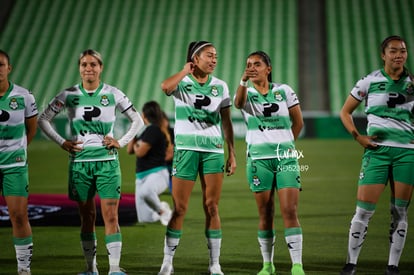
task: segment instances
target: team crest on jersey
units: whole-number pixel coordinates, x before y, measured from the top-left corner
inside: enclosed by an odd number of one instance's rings
[[[12,98],[9,103],[9,107],[14,110],[16,110],[18,108],[18,104],[16,99],[14,98]]]
[[[254,176],[253,177],[253,184],[256,186],[260,185],[260,183],[261,183],[259,179],[256,175]]]
[[[211,90],[211,94],[216,97],[217,95],[218,97],[219,92],[218,94],[218,90],[216,86],[212,86]]]
[[[281,94],[279,93],[281,92],[276,91],[274,92],[273,93],[275,100],[279,101],[283,101],[283,98]]]
[[[105,95],[104,94],[101,98],[101,99],[100,103],[104,106],[110,105],[109,104],[109,98]]]

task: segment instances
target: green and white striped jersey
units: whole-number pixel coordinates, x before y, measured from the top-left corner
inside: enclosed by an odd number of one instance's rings
[[[71,161],[77,162],[80,161],[96,161],[113,160],[117,158],[117,151],[113,149],[108,150],[103,144],[103,139],[106,135],[113,136],[114,126],[116,119],[116,109],[118,109],[121,113],[132,107],[132,104],[125,94],[117,88],[102,82],[95,92],[90,94],[83,88],[81,84],[76,85],[61,92],[48,104],[55,113],[60,113],[65,107],[70,125],[70,128],[73,141],[82,141],[83,143],[78,145],[83,147],[82,151],[71,154]]]
[[[377,136],[376,143],[380,145],[408,148],[414,148],[414,127],[413,123],[414,91],[414,85],[411,81],[408,75],[404,75],[397,81],[392,80],[385,72],[383,68],[369,74],[358,81],[351,91],[351,95],[359,101],[365,100],[365,111],[368,120],[367,129],[367,134],[373,136]]]
[[[228,87],[224,81],[213,76],[209,76],[208,80],[202,87],[191,75],[187,75],[179,84],[176,89],[172,94],[175,104],[175,145],[177,149],[210,152],[224,153],[224,144],[221,125],[221,117],[220,113],[221,109],[231,107],[231,102]]]
[[[34,96],[26,89],[10,82],[10,87],[0,99],[0,168],[23,166],[27,164],[27,140],[25,123],[25,119],[38,115],[38,112]]]
[[[294,136],[291,130],[292,123],[289,114],[289,108],[299,104],[298,98],[292,88],[286,84],[270,83],[270,91],[265,95],[260,94],[254,87],[247,87],[247,100],[245,105],[241,110],[242,114],[247,126],[246,138],[247,148],[247,153],[253,159],[290,158],[295,156]]]

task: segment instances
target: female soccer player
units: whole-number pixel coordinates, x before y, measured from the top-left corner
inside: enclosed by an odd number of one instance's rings
[[[263,268],[257,275],[266,275],[275,274],[275,268],[273,261],[275,233],[274,228],[274,196],[276,191],[285,228],[284,234],[293,265],[291,269],[292,275],[300,275],[305,274],[302,265],[302,230],[297,215],[297,209],[301,184],[298,157],[294,142],[297,138],[303,126],[303,119],[298,99],[292,88],[285,84],[273,83],[271,74],[272,70],[271,61],[268,55],[261,50],[250,54],[247,58],[246,67],[234,98],[235,107],[241,110],[247,126],[246,142],[247,146],[247,179],[255,198],[259,214],[258,240],[263,259]]]
[[[144,124],[140,116],[124,93],[118,89],[101,81],[101,75],[103,68],[103,63],[101,54],[91,48],[81,53],[78,63],[81,79],[81,83],[64,90],[55,97],[39,117],[39,125],[46,135],[69,153],[70,160],[69,171],[69,196],[71,200],[77,201],[81,218],[81,243],[86,262],[87,270],[79,275],[97,275],[96,252],[97,240],[95,230],[96,211],[95,196],[97,192],[101,200],[101,210],[105,226],[105,241],[109,259],[109,275],[125,275],[119,266],[121,256],[122,238],[118,221],[118,209],[121,190],[121,172],[119,164],[117,149],[126,145],[137,133]],[[59,135],[50,123],[65,107],[73,136],[68,140]],[[118,140],[113,137],[116,108],[132,122],[127,132]]]
[[[351,225],[349,230],[348,255],[346,263],[341,273],[343,275],[351,275],[356,274],[356,266],[359,254],[366,235],[369,221],[373,215],[378,201],[389,180],[390,182],[391,194],[390,207],[392,219],[390,231],[390,246],[388,263],[385,274],[390,275],[400,274],[398,268],[399,260],[402,253],[406,237],[407,227],[407,209],[412,196],[414,181],[414,116],[412,111],[414,106],[414,78],[404,66],[407,59],[407,49],[405,40],[398,36],[389,36],[381,44],[381,57],[384,64],[383,68],[372,72],[358,81],[350,93],[344,104],[340,114],[341,119],[346,129],[365,150],[362,158],[362,162],[358,185],[356,211],[351,221]],[[365,101],[365,110],[368,122],[367,129],[367,135],[360,134],[354,124],[352,114],[362,101]]]
[[[38,111],[36,105],[34,96],[28,90],[13,83],[9,80],[8,76],[12,70],[9,55],[4,51],[0,49],[0,150],[0,190],[5,198],[12,226],[13,241],[15,249],[17,262],[17,270],[19,275],[31,275],[31,268],[30,270],[33,249],[32,232],[28,216],[28,187],[29,183],[28,176],[27,147],[34,137],[37,129],[37,119]]]
[[[201,185],[203,196],[203,206],[205,214],[205,234],[210,254],[209,273],[217,275],[223,274],[219,262],[222,233],[218,207],[223,181],[224,167],[228,175],[232,175],[236,167],[236,161],[234,151],[233,131],[230,113],[231,101],[227,84],[223,81],[211,75],[216,67],[217,61],[216,49],[211,42],[204,41],[196,41],[189,44],[187,55],[187,62],[181,71],[164,80],[161,86],[164,93],[174,98],[175,106],[175,149],[173,162],[172,191],[174,206],[172,217],[167,227],[165,238],[163,263],[159,275],[168,275],[173,273],[173,258],[181,237],[184,218],[191,193],[198,175],[200,175]],[[227,144],[228,154],[228,160],[224,166],[224,142],[222,136],[222,130]]]

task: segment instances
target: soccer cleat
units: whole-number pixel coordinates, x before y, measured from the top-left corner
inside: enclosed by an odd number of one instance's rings
[[[258,275],[273,275],[277,274],[275,272],[275,267],[273,263],[267,262],[265,263],[263,263],[263,267],[259,273],[256,274]]]
[[[31,271],[29,270],[20,270],[19,272],[18,270],[18,275],[31,275]]]
[[[159,271],[158,275],[170,275],[174,273],[173,267],[171,263],[166,263],[168,262],[164,263],[163,263],[161,267],[160,272]]]
[[[292,268],[291,269],[291,274],[294,275],[305,275],[305,272],[304,272],[302,264],[293,264]]]
[[[343,268],[340,274],[341,275],[356,275],[356,266],[355,264],[347,263]]]
[[[97,272],[88,271],[84,271],[86,272],[78,273],[78,275],[98,275],[100,274],[96,271]]]
[[[220,264],[216,263],[217,264],[210,265],[208,270],[209,270],[210,275],[223,275],[225,274],[221,271],[221,267]]]
[[[385,275],[400,275],[400,273],[398,267],[393,265],[388,265],[385,272]]]
[[[162,200],[160,208],[161,209],[160,220],[161,224],[165,226],[167,226],[170,220],[172,215],[172,211],[168,203]]]

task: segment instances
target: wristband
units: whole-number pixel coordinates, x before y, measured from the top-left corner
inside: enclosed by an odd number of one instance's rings
[[[247,87],[248,87],[248,82],[247,81],[243,81],[241,78],[240,85],[240,86]]]

